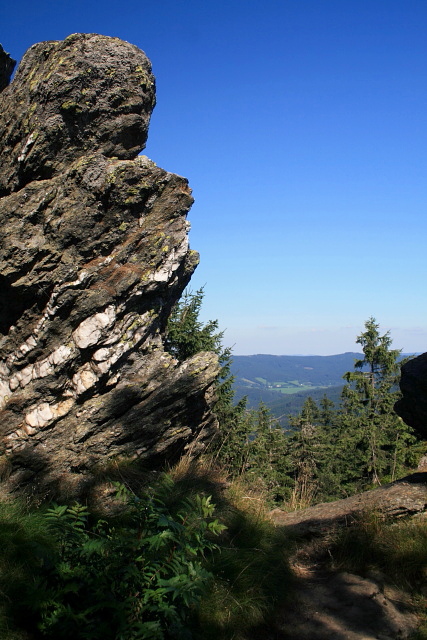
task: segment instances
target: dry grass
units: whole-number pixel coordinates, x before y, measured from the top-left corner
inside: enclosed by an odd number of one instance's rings
[[[291,552],[291,545],[285,533],[276,529],[267,516],[266,498],[262,491],[262,485],[249,487],[241,480],[229,482],[221,469],[206,460],[193,461],[184,457],[171,471],[177,491],[205,492],[211,495],[216,507],[215,516],[228,527],[221,537],[218,551],[207,559],[207,568],[215,575],[210,589],[203,599],[198,614],[196,637],[205,640],[238,640],[247,638],[263,625],[273,619],[276,607],[282,604],[291,589],[292,580],[288,559]]]
[[[415,613],[419,616],[421,623],[417,632],[412,636],[410,640],[427,640],[427,520],[425,515],[398,521],[387,521],[377,512],[362,514],[353,526],[340,530],[329,543],[329,550],[334,568],[345,569],[362,575],[372,570],[379,570],[387,581],[399,587],[409,596]]]

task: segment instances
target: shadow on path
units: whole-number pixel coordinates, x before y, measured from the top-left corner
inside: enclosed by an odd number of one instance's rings
[[[417,629],[418,619],[409,609],[409,604],[401,593],[395,589],[383,585],[380,580],[369,577],[364,578],[345,572],[334,573],[315,566],[310,568],[299,567],[299,583],[296,587],[294,600],[283,612],[278,621],[276,635],[271,635],[271,640],[348,640],[394,640],[407,638]]]

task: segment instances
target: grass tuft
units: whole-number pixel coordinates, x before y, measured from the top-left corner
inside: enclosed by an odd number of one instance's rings
[[[427,577],[427,522],[423,517],[395,522],[388,522],[378,513],[372,512],[364,514],[357,518],[355,524],[340,531],[332,546],[331,551],[336,565],[351,570],[365,571],[374,568],[381,570],[400,586],[415,590],[425,585]]]
[[[218,540],[219,549],[207,558],[207,569],[213,574],[214,579],[210,589],[203,597],[198,613],[198,619],[194,635],[201,640],[243,640],[274,618],[275,609],[283,604],[291,589],[293,580],[288,560],[293,544],[283,530],[276,529],[268,518],[265,496],[239,481],[228,482],[222,471],[205,461],[197,462],[184,459],[171,471],[175,481],[175,491],[205,493],[212,496],[212,500],[216,506],[215,517],[227,527]]]
[[[4,640],[23,640],[29,638],[27,630],[34,626],[34,621],[31,614],[31,595],[41,567],[51,555],[54,543],[48,529],[46,521],[40,513],[31,513],[24,504],[19,502],[2,502],[0,507],[0,637]],[[22,628],[18,628],[13,621],[23,620]]]
[[[425,517],[417,517],[395,522],[387,521],[378,513],[372,512],[360,515],[352,526],[340,530],[330,544],[329,552],[333,560],[334,568],[344,569],[362,574],[372,570],[379,570],[385,579],[399,587],[411,597],[413,609],[420,619],[420,625],[415,634],[411,635],[410,640],[427,640],[427,521]]]

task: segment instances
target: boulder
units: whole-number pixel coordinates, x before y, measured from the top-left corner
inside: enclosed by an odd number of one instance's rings
[[[19,66],[13,84],[3,91],[0,115],[2,169],[0,179],[0,196],[18,190],[33,180],[50,179],[87,154],[96,151],[109,158],[134,159],[145,146],[150,116],[155,103],[155,81],[148,58],[137,47],[116,38],[108,38],[95,34],[74,34],[62,41],[43,42],[34,45],[28,50]]]
[[[42,42],[28,49],[12,82],[0,95],[0,223],[1,227],[0,260],[0,427],[3,446],[3,472],[11,489],[25,485],[76,485],[75,477],[89,475],[93,466],[113,456],[137,457],[149,466],[175,459],[189,447],[197,451],[218,426],[212,410],[218,363],[213,353],[201,353],[180,364],[163,347],[164,330],[173,306],[180,297],[198,263],[198,254],[189,249],[187,214],[193,201],[187,180],[157,167],[149,158],[137,155],[145,145],[150,115],[155,102],[155,84],[149,60],[139,48],[118,39],[92,34],[75,34],[60,42]]]
[[[339,526],[348,526],[356,522],[362,513],[376,512],[386,519],[396,519],[411,516],[425,517],[427,506],[427,472],[417,472],[401,479],[362,493],[328,503],[320,503],[307,508],[291,512],[286,512],[278,508],[271,511],[270,516],[273,522],[277,525],[286,527],[299,535],[323,534]]]
[[[396,403],[395,410],[407,424],[411,426],[421,438],[427,438],[427,353],[423,354],[410,360],[402,366],[400,384],[402,394],[402,398]]]

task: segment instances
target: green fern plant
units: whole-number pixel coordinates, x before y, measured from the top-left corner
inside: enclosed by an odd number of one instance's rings
[[[169,637],[185,639],[191,637],[189,629],[191,617],[212,576],[202,565],[204,556],[217,547],[213,539],[226,528],[213,518],[214,506],[209,497],[199,495],[183,500],[172,514],[161,496],[171,490],[173,481],[166,475],[153,496],[137,497],[122,485],[117,485],[117,493],[127,502],[125,519],[116,522],[99,519],[92,524],[86,507],[78,504],[70,507],[54,506],[47,511],[46,516],[50,529],[58,544],[58,558],[38,586],[40,597],[36,604],[41,613],[40,631],[44,637],[59,639],[78,638],[85,640],[155,640]]]

